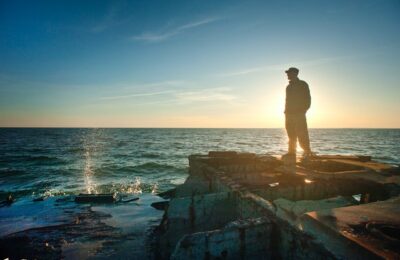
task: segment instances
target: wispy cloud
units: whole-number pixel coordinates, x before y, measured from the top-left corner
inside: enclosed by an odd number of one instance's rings
[[[177,86],[181,86],[185,84],[189,84],[188,82],[181,80],[168,80],[166,81],[153,82],[142,84],[136,84],[127,86],[126,89],[134,88],[138,88],[138,87],[142,88],[155,87],[165,86],[166,87]]]
[[[190,22],[177,27],[166,29],[168,30],[162,30],[158,32],[146,32],[139,35],[133,36],[131,38],[132,40],[137,41],[148,42],[152,43],[164,41],[172,37],[194,28],[202,26],[208,24],[212,23],[221,19],[222,18],[213,17],[210,17],[199,20]]]
[[[229,72],[217,74],[216,76],[221,77],[230,77],[241,76],[254,73],[269,71],[282,71],[292,66],[296,66],[302,68],[315,66],[346,59],[360,57],[360,55],[353,55],[351,56],[346,56],[330,57],[317,59],[300,61],[285,63],[254,67],[244,68],[240,70]]]
[[[206,89],[193,91],[177,93],[175,95],[176,98],[181,101],[230,101],[236,99],[236,96],[235,96],[230,93],[228,93],[232,90],[229,88],[209,88],[211,89]]]
[[[137,103],[143,105],[149,104],[170,103],[182,104],[190,102],[208,102],[213,101],[228,102],[237,99],[237,97],[231,93],[232,89],[225,87],[219,87],[219,88],[195,89],[190,90],[178,89],[159,91],[138,92],[120,95],[100,97],[100,100],[116,100],[134,98],[139,98],[138,101],[141,101],[140,97],[154,97],[151,99],[141,100],[146,102],[141,103]],[[164,97],[161,96],[168,96],[168,100]],[[159,96],[155,100],[154,96]]]
[[[216,76],[225,77],[229,77],[240,76],[253,73],[264,71],[269,69],[273,67],[271,66],[261,66],[259,67],[255,67],[245,68],[240,70],[224,73],[219,74]]]
[[[131,92],[118,95],[106,96],[100,97],[100,100],[110,100],[125,99],[139,97],[153,96],[170,94],[176,92],[176,88],[190,83],[182,80],[166,80],[164,81],[152,82],[140,84],[123,84],[119,86],[126,92],[132,90],[137,90],[133,93]]]
[[[175,92],[174,90],[167,90],[167,91],[149,92],[139,93],[125,94],[127,95],[111,96],[102,97],[99,99],[104,100],[109,100],[124,99],[136,97],[152,96],[168,94]]]

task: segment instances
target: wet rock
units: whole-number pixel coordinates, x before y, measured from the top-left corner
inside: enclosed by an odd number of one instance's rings
[[[170,199],[171,197],[175,197],[176,190],[175,188],[164,192],[162,192],[157,195],[165,199]]]
[[[41,196],[43,197],[39,197],[32,200],[34,202],[38,202],[43,201],[49,197],[46,196]]]
[[[0,202],[0,207],[8,206],[12,206],[10,205],[15,202],[15,198],[11,195],[13,194],[9,194],[4,201]]]
[[[163,201],[159,202],[155,202],[151,204],[152,207],[158,210],[166,210],[169,204],[169,201]]]
[[[75,197],[75,202],[80,203],[112,203],[116,201],[116,195],[114,194],[79,194],[79,195]]]
[[[8,258],[13,259],[62,259],[63,255],[62,248],[65,243],[72,243],[78,241],[85,243],[89,241],[94,241],[113,240],[115,237],[115,229],[109,226],[105,225],[102,221],[110,216],[103,215],[92,211],[88,207],[77,214],[78,221],[72,221],[64,224],[33,228],[10,234],[0,238],[0,259]]]
[[[125,203],[131,202],[139,200],[139,197],[136,197],[127,199],[122,200],[122,199],[118,202]]]

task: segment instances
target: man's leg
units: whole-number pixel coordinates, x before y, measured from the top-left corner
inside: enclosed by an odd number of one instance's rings
[[[311,153],[308,130],[306,117],[305,113],[304,115],[300,114],[302,115],[298,115],[297,119],[296,130],[300,146],[301,146],[304,151],[305,154],[309,154]]]
[[[289,141],[288,153],[291,154],[296,154],[297,137],[296,128],[296,121],[294,116],[292,115],[285,115],[285,125]]]

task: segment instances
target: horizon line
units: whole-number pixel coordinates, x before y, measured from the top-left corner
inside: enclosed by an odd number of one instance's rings
[[[0,129],[58,129],[281,129],[285,130],[285,127],[145,127],[147,126],[139,127],[102,127],[84,126],[80,127],[72,126],[0,126]],[[384,129],[391,130],[400,130],[400,127],[310,127],[308,129],[355,129],[386,130]]]

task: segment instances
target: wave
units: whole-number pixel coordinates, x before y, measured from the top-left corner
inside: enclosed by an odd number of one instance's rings
[[[120,166],[116,164],[112,165],[95,168],[94,171],[95,175],[117,175],[123,173],[127,174],[128,173],[154,173],[173,172],[180,173],[187,172],[187,167],[176,167],[171,165],[165,164],[161,164],[153,162],[149,162],[137,165]]]
[[[46,149],[44,148],[30,148],[25,150],[29,151],[27,152],[33,153],[37,153],[46,152]]]
[[[133,158],[134,156],[135,155],[127,154],[116,154],[112,157],[121,158]]]
[[[181,171],[183,169],[171,165],[165,164],[161,164],[154,162],[148,162],[139,165],[133,166],[136,169],[141,170],[177,170]]]
[[[67,152],[72,153],[81,153],[85,152],[86,149],[83,147],[74,147],[76,148],[71,148],[67,149]]]
[[[143,158],[160,158],[161,156],[160,154],[152,153],[142,153],[140,156]]]
[[[62,159],[58,157],[53,156],[35,155],[10,155],[12,156],[7,156],[2,158],[0,162],[8,163],[12,163],[16,162],[20,163],[29,162],[34,162],[32,163],[39,162],[57,162],[62,163],[66,162]]]
[[[6,190],[8,189],[4,189],[0,190],[0,198],[2,198],[2,199],[11,194],[14,198],[28,197],[29,196],[34,192],[34,189],[12,189]]]
[[[31,175],[27,172],[22,170],[11,169],[7,169],[8,168],[4,169],[0,169],[0,179],[5,178],[9,181],[10,181],[10,178],[17,180],[17,179],[24,178],[28,175]]]
[[[139,154],[135,154],[129,153],[131,154],[125,154],[120,153],[113,155],[113,157],[120,158],[148,158],[152,159],[154,158],[158,158],[162,157],[162,155],[155,153],[142,153],[138,155]]]
[[[26,161],[34,163],[44,163],[54,165],[64,164],[68,163],[64,160],[60,158],[51,156],[28,156],[24,158]]]
[[[396,163],[396,158],[393,156],[387,156],[383,155],[381,156],[373,156],[372,159],[378,161],[389,163],[391,164],[400,166],[400,165],[398,161]]]
[[[253,143],[247,142],[236,142],[236,144],[241,145],[253,145]]]
[[[48,160],[46,161],[60,160],[56,157],[44,156],[31,156],[27,159],[33,161],[45,161]]]
[[[120,141],[116,143],[116,146],[119,147],[123,147],[128,145],[129,143],[125,141]]]

